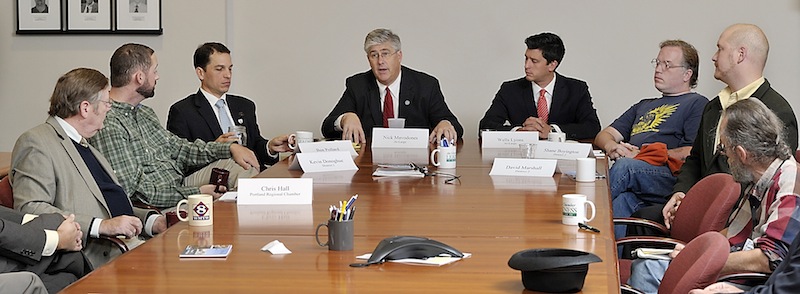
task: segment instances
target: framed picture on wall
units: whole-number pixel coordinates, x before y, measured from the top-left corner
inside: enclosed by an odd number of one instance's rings
[[[149,33],[160,34],[163,32],[161,21],[161,0],[114,0],[116,3],[116,31],[121,32]]]
[[[60,0],[17,0],[17,34],[34,33],[47,33],[62,32],[62,27],[61,4]]]
[[[110,31],[112,22],[111,19],[111,0],[66,0],[66,16],[67,23],[66,28],[68,32],[81,31]]]

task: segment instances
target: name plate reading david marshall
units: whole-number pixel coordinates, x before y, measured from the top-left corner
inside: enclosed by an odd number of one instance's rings
[[[538,159],[569,159],[584,158],[588,157],[592,150],[591,144],[585,143],[561,143],[545,141],[539,141],[536,146],[535,157]]]
[[[301,153],[297,153],[295,157],[303,171],[307,173],[314,172],[348,171],[357,170],[359,169],[355,164],[349,152],[345,151],[337,151],[333,152],[323,152]]]
[[[489,175],[494,176],[520,176],[543,177],[552,177],[555,171],[557,161],[548,159],[529,159],[507,158],[496,158]]]
[[[311,204],[313,199],[313,180],[302,178],[240,178],[238,181],[238,190],[237,205],[269,204],[274,205],[297,204]]]
[[[428,139],[429,133],[428,129],[421,129],[405,128],[401,129],[397,128],[373,128],[371,148],[428,148]]]
[[[537,132],[520,131],[516,132],[504,131],[482,131],[481,148],[519,148],[519,144],[526,143],[531,143],[536,144],[539,140],[539,133]]]
[[[299,143],[299,147],[302,153],[327,152],[344,151],[349,152],[351,156],[355,157],[359,154],[355,150],[351,141],[347,140],[336,140],[334,141],[313,142],[305,143]]]

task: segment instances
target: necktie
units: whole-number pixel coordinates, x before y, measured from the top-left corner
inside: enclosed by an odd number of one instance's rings
[[[138,12],[139,5],[137,4],[136,3],[134,13],[138,13],[139,11]]]
[[[539,95],[537,109],[538,117],[544,121],[545,122],[549,121],[548,120],[548,107],[547,102],[545,96],[546,90],[542,88],[539,92]]]
[[[220,126],[223,133],[228,132],[230,127],[232,126],[232,124],[228,116],[228,110],[226,105],[226,101],[222,99],[220,99],[216,102],[215,106],[218,108],[219,122]]]
[[[386,89],[386,94],[384,99],[383,108],[383,127],[388,127],[388,119],[390,118],[394,118],[394,115],[393,102],[390,90],[387,86]]]

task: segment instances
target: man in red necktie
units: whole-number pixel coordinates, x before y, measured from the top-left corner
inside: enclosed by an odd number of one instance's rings
[[[322,133],[327,138],[345,139],[363,143],[371,136],[373,127],[388,127],[388,118],[406,118],[405,127],[428,128],[431,132],[429,140],[435,142],[444,137],[453,141],[463,136],[463,128],[446,104],[437,79],[427,74],[402,66],[402,54],[399,36],[387,29],[375,29],[367,35],[364,47],[371,70],[349,77],[346,81],[346,89],[340,100],[322,124]]]

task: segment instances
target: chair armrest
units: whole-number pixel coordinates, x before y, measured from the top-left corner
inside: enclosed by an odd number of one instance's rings
[[[745,273],[737,273],[725,275],[720,277],[717,281],[726,282],[732,282],[738,284],[764,284],[769,277],[769,274],[753,272],[747,272]]]
[[[111,243],[115,245],[119,248],[122,253],[129,251],[129,249],[126,243],[118,238],[114,237],[104,236],[100,236],[99,240],[104,240]]]
[[[629,244],[652,244],[661,245],[666,248],[669,245],[674,246],[679,244],[682,245],[686,245],[683,241],[671,238],[664,237],[648,236],[635,236],[633,237],[624,237],[617,240],[616,243],[617,246]]]
[[[656,230],[660,231],[665,236],[669,235],[669,231],[665,225],[650,220],[637,218],[614,218],[613,221],[614,225],[629,225],[647,227]]]
[[[643,294],[645,293],[634,288],[627,284],[623,284],[621,285],[620,286],[620,292],[623,294]]]

